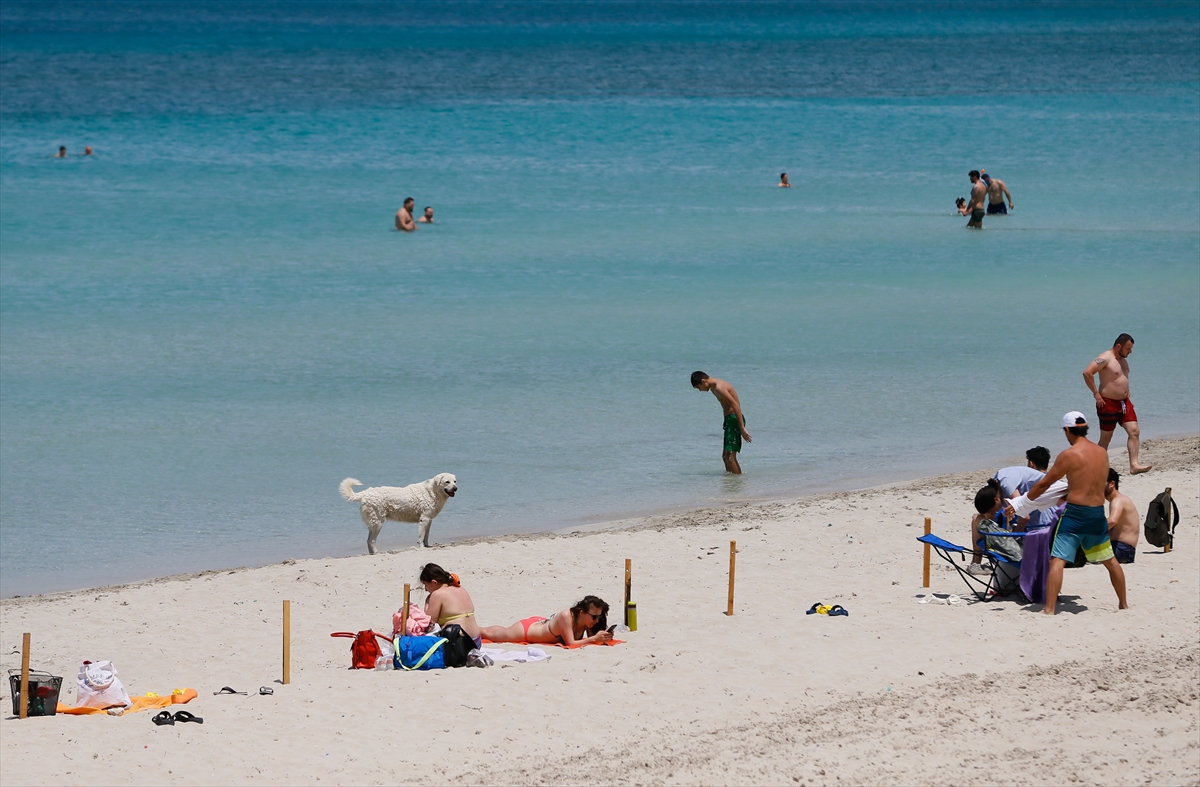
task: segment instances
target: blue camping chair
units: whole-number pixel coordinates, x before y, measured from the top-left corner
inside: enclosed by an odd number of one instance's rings
[[[983,535],[978,544],[983,563],[989,569],[986,575],[973,575],[958,563],[966,563],[966,556],[974,551],[952,543],[932,534],[921,536],[916,539],[930,546],[955,569],[971,591],[982,602],[998,596],[1005,597],[1015,592],[1020,593],[1019,582],[1020,562],[986,547],[986,537],[997,537],[1024,538],[1025,532],[991,531]],[[960,562],[953,560],[956,553]]]

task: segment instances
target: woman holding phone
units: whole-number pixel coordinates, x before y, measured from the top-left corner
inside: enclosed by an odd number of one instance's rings
[[[597,596],[588,595],[572,607],[561,611],[550,617],[532,616],[506,627],[502,626],[481,627],[480,631],[483,638],[495,642],[515,642],[541,644],[559,644],[569,648],[587,644],[598,644],[610,641],[613,634],[608,630],[607,615],[610,606]]]

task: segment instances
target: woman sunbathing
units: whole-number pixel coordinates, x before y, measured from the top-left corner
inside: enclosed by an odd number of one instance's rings
[[[468,636],[473,638],[477,648],[481,645],[480,628],[474,617],[475,612],[473,603],[467,591],[460,586],[457,576],[447,572],[440,566],[431,563],[424,566],[419,578],[428,595],[424,607],[425,613],[443,627],[453,623],[458,624]]]
[[[607,629],[607,614],[610,606],[597,596],[589,595],[570,608],[559,612],[550,618],[535,616],[524,619],[507,627],[499,626],[482,627],[481,632],[483,637],[494,642],[510,642],[560,644],[569,647],[590,643],[603,643],[612,640],[612,634]]]

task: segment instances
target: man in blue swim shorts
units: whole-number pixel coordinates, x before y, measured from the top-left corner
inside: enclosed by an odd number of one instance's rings
[[[1066,507],[1055,529],[1046,586],[1046,602],[1043,614],[1054,615],[1065,566],[1074,561],[1080,549],[1089,563],[1101,563],[1107,569],[1121,609],[1128,609],[1124,572],[1113,553],[1104,506],[1109,467],[1107,451],[1087,439],[1088,425],[1082,413],[1073,411],[1064,415],[1062,423],[1065,436],[1071,447],[1060,454],[1045,476],[1028,491],[1027,499],[1033,500],[1044,495],[1057,480],[1067,476]]]

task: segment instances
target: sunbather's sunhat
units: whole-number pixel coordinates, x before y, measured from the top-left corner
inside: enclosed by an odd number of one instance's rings
[[[1072,411],[1067,413],[1063,416],[1062,423],[1063,428],[1069,428],[1077,426],[1087,425],[1086,417],[1080,411]]]

